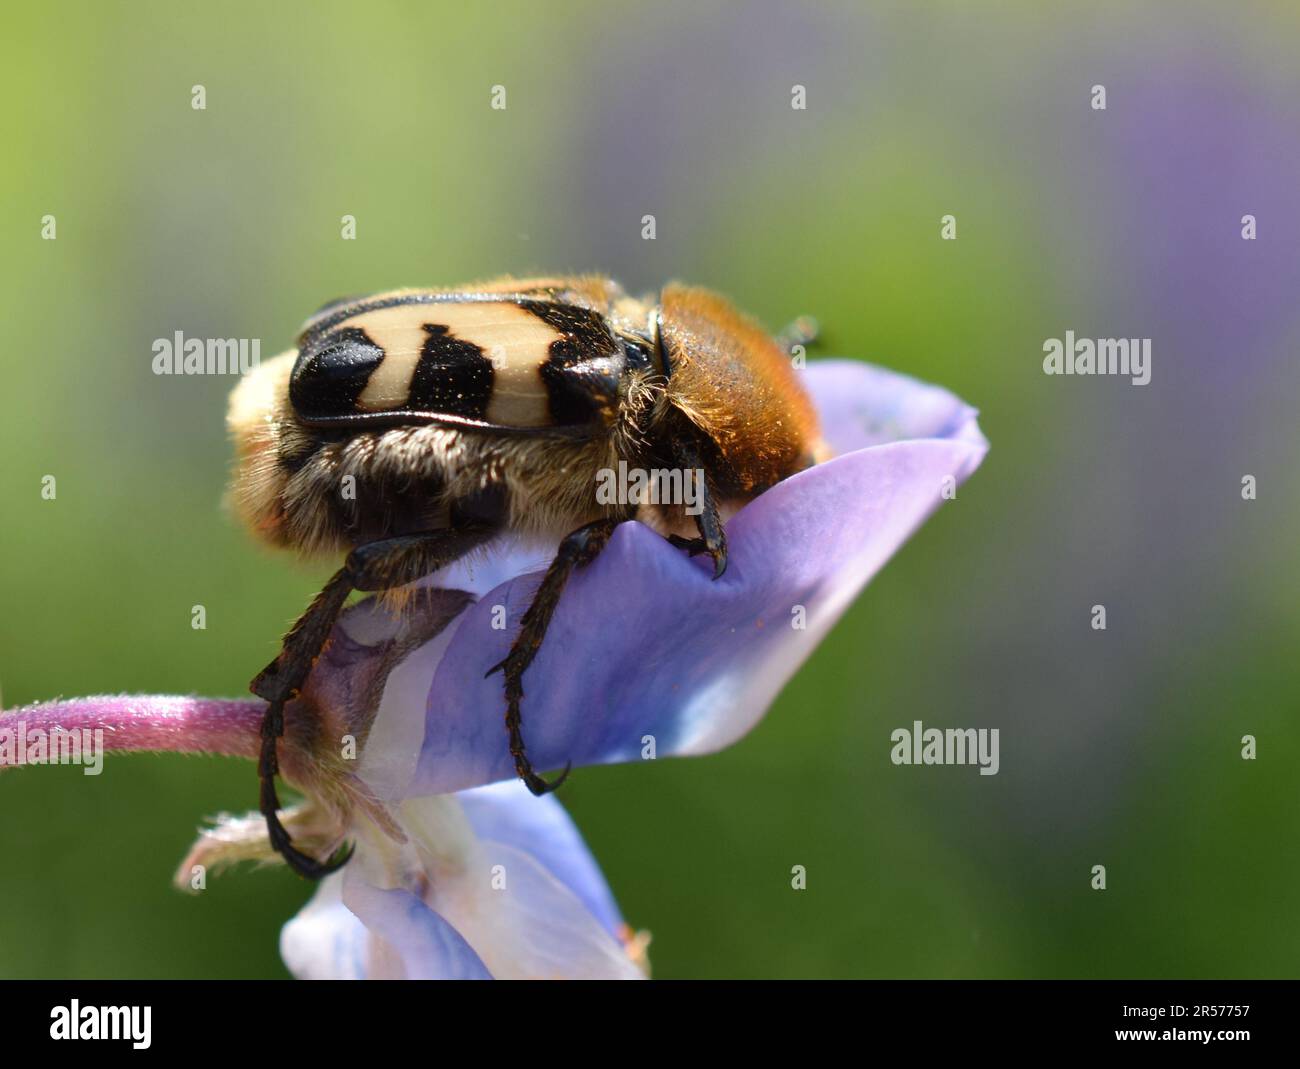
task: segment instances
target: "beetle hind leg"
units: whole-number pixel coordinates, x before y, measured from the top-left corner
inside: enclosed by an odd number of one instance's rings
[[[284,638],[279,656],[250,683],[252,693],[268,702],[261,728],[261,744],[258,768],[260,784],[259,804],[272,846],[295,872],[310,879],[319,879],[343,866],[351,856],[352,848],[347,844],[325,861],[316,860],[296,848],[278,816],[280,806],[275,781],[279,772],[278,743],[284,732],[284,709],[287,702],[296,698],[327,641],[346,600],[352,591],[378,591],[406,585],[451,563],[488,540],[496,531],[485,527],[465,527],[391,538],[359,546],[350,553],[344,566],[328,582]]]
[[[271,845],[298,874],[310,879],[320,879],[342,866],[350,858],[351,848],[344,847],[328,860],[321,862],[303,853],[294,846],[278,815],[280,806],[275,781],[279,771],[278,742],[284,731],[284,707],[287,701],[294,699],[326,641],[333,624],[353,587],[345,567],[333,576],[284,639],[280,655],[251,682],[250,691],[268,702],[261,726],[261,743],[258,767],[260,785],[259,808],[265,820]]]

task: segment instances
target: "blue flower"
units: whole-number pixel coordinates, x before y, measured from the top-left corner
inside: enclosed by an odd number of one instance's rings
[[[576,829],[554,797],[535,798],[516,780],[506,744],[500,679],[483,673],[505,656],[513,630],[545,568],[545,555],[502,544],[491,557],[440,572],[399,616],[373,598],[346,611],[300,699],[287,708],[281,773],[306,799],[283,818],[297,843],[322,857],[349,838],[356,854],[284,929],[280,949],[289,968],[301,978],[639,977],[646,974],[646,936],[632,934]],[[541,651],[525,678],[524,732],[538,769],[709,753],[735,742],[756,724],[784,685],[866,583],[934,509],[979,465],[987,449],[973,410],[944,390],[856,362],[825,361],[805,373],[834,457],[773,487],[728,520],[729,569],[714,582],[708,561],[690,558],[638,523],[621,525],[600,557],[570,580]],[[260,702],[116,697],[53,703],[11,711],[0,722],[104,728],[109,749],[166,749],[255,756]],[[260,817],[224,818],[203,834],[177,872],[178,886],[193,887],[196,875],[241,860],[274,861]]]

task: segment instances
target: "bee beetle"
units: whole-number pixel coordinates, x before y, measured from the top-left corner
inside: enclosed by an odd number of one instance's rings
[[[298,873],[317,879],[347,861],[348,848],[322,862],[297,849],[279,818],[275,782],[285,703],[296,698],[351,591],[395,592],[481,548],[506,531],[558,548],[505,660],[489,671],[504,671],[505,725],[516,772],[536,795],[558,787],[535,773],[526,755],[521,718],[522,684],[571,572],[596,558],[620,522],[638,519],[684,550],[712,557],[714,577],[722,576],[728,558],[722,515],[819,459],[821,447],[815,412],[791,365],[789,346],[813,340],[807,321],[775,339],[713,292],[669,284],[654,298],[634,299],[606,277],[560,277],[497,281],[449,290],[402,290],[327,304],[304,324],[295,350],[263,362],[233,392],[228,420],[238,452],[231,495],[239,516],[255,535],[276,546],[346,559],[285,637],[278,657],[250,683],[251,691],[266,701],[259,766],[261,808],[273,846]],[[702,499],[689,516],[679,502],[601,503],[597,479],[621,462],[638,470],[667,469],[701,474]]]

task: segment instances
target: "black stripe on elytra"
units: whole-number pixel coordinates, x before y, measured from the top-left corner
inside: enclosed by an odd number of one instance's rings
[[[357,403],[373,372],[384,361],[384,351],[361,328],[349,327],[323,338],[319,345],[301,350],[290,378],[290,400],[296,412],[307,419],[348,415],[356,411]]]
[[[484,419],[491,399],[495,370],[480,346],[453,336],[445,324],[425,323],[423,328],[427,335],[413,375],[407,407],[414,410],[480,420]]]
[[[561,426],[611,421],[617,405],[620,385],[627,363],[623,347],[615,338],[604,316],[594,310],[573,304],[522,299],[518,305],[553,327],[561,336],[549,345],[549,356],[539,370],[547,390],[550,414],[554,423]]]

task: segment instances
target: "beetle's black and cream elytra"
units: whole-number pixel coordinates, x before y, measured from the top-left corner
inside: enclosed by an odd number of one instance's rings
[[[568,302],[523,295],[451,294],[434,301],[429,294],[406,293],[380,297],[337,309],[304,332],[290,384],[290,398],[300,419],[317,425],[373,423],[465,422],[506,432],[526,432],[544,428],[594,432],[612,417],[622,377],[628,366],[627,351],[601,311]]]
[[[344,564],[286,637],[280,655],[251,684],[268,703],[261,764],[262,805],[274,847],[302,874],[319,877],[346,858],[320,862],[296,850],[280,823],[274,781],[285,703],[295,698],[349,593],[355,590],[397,592],[508,532],[559,547],[502,669],[505,677],[507,739],[517,772],[537,794],[552,788],[528,763],[522,732],[522,675],[535,655],[569,574],[598,555],[618,523],[638,519],[693,553],[708,553],[719,577],[727,559],[722,514],[814,462],[821,448],[813,409],[782,346],[718,295],[673,283],[654,298],[632,299],[613,281],[595,276],[519,280],[508,278],[451,290],[408,290],[332,302],[306,321],[295,350],[266,362],[240,383],[232,397],[229,421],[238,449],[232,496],[241,518],[260,538],[308,554],[346,555]],[[699,516],[687,516],[680,503],[608,504],[597,499],[600,472],[627,466],[703,470],[704,504]]]

